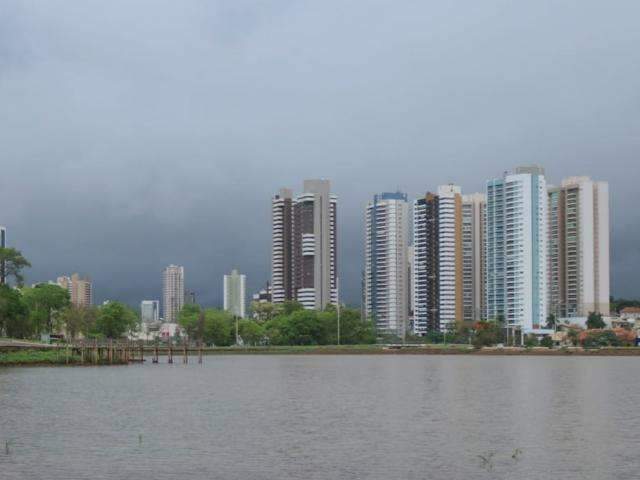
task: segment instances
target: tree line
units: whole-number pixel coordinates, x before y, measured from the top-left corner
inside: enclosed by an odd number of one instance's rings
[[[178,322],[190,340],[201,341],[208,345],[227,346],[238,343],[248,346],[271,345],[320,345],[351,344],[370,344],[376,341],[375,329],[372,322],[362,321],[359,310],[348,308],[341,308],[339,321],[340,335],[338,342],[338,313],[335,307],[330,304],[324,311],[305,310],[299,302],[290,301],[283,304],[259,303],[252,304],[253,318],[236,318],[229,312],[211,308],[203,308],[196,304],[186,304],[179,314]]]

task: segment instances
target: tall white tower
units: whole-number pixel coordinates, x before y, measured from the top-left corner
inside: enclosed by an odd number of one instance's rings
[[[373,201],[367,205],[365,216],[366,226],[364,292],[366,317],[374,321],[378,332],[403,337],[408,327],[409,300],[408,235],[409,212],[406,194],[397,192],[375,195]]]
[[[234,269],[230,274],[224,275],[223,288],[224,310],[229,312],[237,317],[244,318],[246,315],[245,309],[246,303],[246,276]]]
[[[526,334],[545,327],[547,314],[547,188],[543,169],[539,167],[521,167],[511,174],[505,174],[503,178],[490,180],[487,185],[486,231],[486,298],[487,318],[491,320],[502,317],[508,326],[519,328]]]

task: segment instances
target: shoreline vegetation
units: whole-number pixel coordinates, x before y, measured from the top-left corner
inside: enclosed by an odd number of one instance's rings
[[[629,356],[640,356],[640,349],[635,347],[607,347],[595,348],[565,347],[552,349],[544,347],[484,347],[480,349],[465,345],[448,345],[436,344],[414,345],[378,345],[312,346],[279,346],[257,347],[210,347],[201,349],[204,356],[227,355],[463,355],[486,356]],[[10,347],[6,345],[0,348],[0,367],[19,366],[69,366],[82,364],[81,357],[74,353],[69,354],[65,347]],[[151,356],[154,346],[145,346],[145,354]],[[198,356],[198,350],[190,347],[189,356]],[[160,347],[158,353],[162,356],[166,355],[167,347]],[[183,354],[181,349],[174,352],[174,357],[179,357]],[[107,363],[101,362],[96,365],[110,365]],[[113,365],[123,365],[122,361]],[[86,363],[92,366],[97,364]]]

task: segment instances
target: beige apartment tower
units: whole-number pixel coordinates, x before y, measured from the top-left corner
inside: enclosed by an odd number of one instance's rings
[[[73,273],[71,277],[65,276],[58,277],[57,284],[68,291],[72,305],[79,307],[88,307],[92,305],[92,283],[89,277],[82,277],[77,273]]]
[[[178,319],[178,315],[184,304],[184,267],[172,264],[165,268],[163,272],[163,308],[164,322],[169,323],[176,323]]]
[[[591,312],[597,312],[608,316],[610,312],[609,297],[610,292],[609,211],[609,194],[607,182],[593,181],[588,177],[580,176],[567,178],[561,182],[561,187],[549,187],[548,198],[549,231],[548,236],[548,284],[549,312],[558,318],[573,317],[586,317]]]
[[[463,277],[463,319],[466,324],[482,320],[484,309],[484,244],[483,240],[484,230],[483,226],[486,203],[486,195],[479,193],[462,195],[462,223]]]

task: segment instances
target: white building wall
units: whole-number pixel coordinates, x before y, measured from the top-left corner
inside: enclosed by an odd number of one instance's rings
[[[413,209],[413,258],[414,258],[412,271],[413,307],[414,314],[413,319],[413,333],[416,335],[425,335],[427,332],[427,318],[428,314],[426,306],[426,285],[428,281],[426,265],[421,259],[425,257],[427,248],[426,227],[426,207],[417,200],[414,200]]]
[[[456,200],[461,194],[461,187],[454,185],[446,185],[438,187],[439,205],[439,271],[440,291],[439,295],[440,301],[440,331],[450,331],[455,328],[457,295],[456,288],[457,275],[456,268],[456,251],[457,247],[456,222]]]
[[[366,230],[365,249],[365,311],[368,318],[373,318],[379,332],[403,336],[408,326],[408,303],[409,299],[408,288],[407,248],[408,242],[408,206],[405,195],[401,199],[393,198],[402,194],[380,194],[367,207],[365,217]]]
[[[595,257],[598,261],[595,269],[596,293],[597,310],[605,315],[610,314],[610,227],[609,194],[609,187],[607,182],[596,182],[596,214],[594,222],[597,226],[595,240]]]
[[[504,223],[504,234],[497,244],[487,246],[495,255],[502,256],[504,263],[504,269],[488,272],[489,275],[503,275],[504,283],[504,316],[508,325],[521,328],[527,333],[543,328],[546,323],[547,307],[547,186],[540,168],[524,168],[504,177],[504,210],[499,213],[502,218],[488,219],[487,230],[493,229],[494,224]],[[489,309],[495,303],[493,299],[495,292],[488,290],[487,295]],[[493,247],[500,244],[505,240],[500,250],[495,251]],[[498,278],[496,285],[501,285],[502,281]]]
[[[239,274],[237,270],[233,270],[230,275],[224,275],[223,282],[223,309],[241,318],[245,318],[246,314],[246,276]]]

